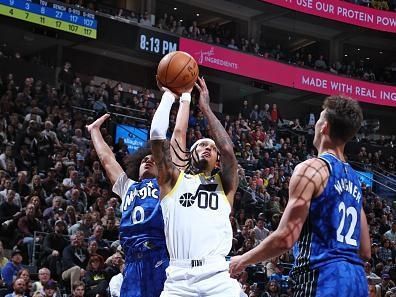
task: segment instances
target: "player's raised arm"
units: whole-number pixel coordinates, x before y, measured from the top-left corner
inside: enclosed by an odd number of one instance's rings
[[[312,197],[316,197],[319,192],[322,191],[325,185],[325,179],[323,178],[326,174],[327,168],[323,161],[316,159],[311,159],[302,163],[296,167],[290,181],[289,194],[289,200],[277,229],[255,248],[246,253],[241,256],[231,258],[230,269],[230,274],[236,274],[240,272],[249,265],[258,263],[274,257],[278,256],[291,249],[294,243],[298,240],[303,226],[308,214]]]
[[[221,177],[225,193],[231,205],[232,205],[234,197],[238,184],[238,165],[233,148],[233,144],[228,134],[209,106],[210,99],[208,90],[204,78],[198,78],[198,82],[196,85],[200,93],[199,106],[203,114],[208,120],[210,134],[213,138],[220,153],[221,157]]]
[[[180,169],[184,169],[186,162],[186,134],[188,127],[189,113],[190,109],[191,95],[188,93],[184,93],[186,94],[181,96],[180,101],[179,107],[177,115],[175,127],[172,135],[170,144],[171,146],[170,153],[171,151],[171,158],[174,164]]]
[[[172,162],[170,147],[170,142],[166,139],[166,135],[169,125],[169,117],[171,108],[175,100],[175,95],[167,89],[163,88],[164,92],[160,103],[154,115],[151,126],[150,133],[150,139],[152,152],[158,171],[158,183],[160,187],[160,198],[165,197],[171,190],[176,183],[178,177],[180,172]]]
[[[108,145],[104,140],[100,130],[101,125],[111,116],[109,114],[105,114],[99,118],[91,124],[86,126],[87,129],[91,136],[93,143],[95,149],[98,155],[100,161],[112,185],[115,183],[117,179],[124,171],[120,165],[116,160],[114,155],[112,151]]]

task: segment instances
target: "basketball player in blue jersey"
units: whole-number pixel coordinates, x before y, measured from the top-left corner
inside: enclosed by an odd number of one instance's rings
[[[120,293],[120,297],[158,297],[161,293],[166,276],[165,271],[169,263],[165,240],[163,219],[159,199],[159,187],[156,179],[158,171],[149,149],[141,149],[132,156],[130,162],[134,170],[138,169],[138,174],[130,179],[116,160],[110,148],[106,143],[101,135],[100,128],[103,123],[110,115],[106,114],[87,127],[96,151],[109,179],[113,186],[113,191],[122,198],[121,208],[122,214],[120,225],[120,240],[126,259],[123,282]],[[174,154],[182,155],[185,144],[185,138],[188,122],[190,97],[180,102],[176,125],[171,140]],[[180,157],[172,155],[174,159],[180,161]]]
[[[361,297],[368,296],[368,287],[362,259],[367,260],[371,257],[370,248],[370,241],[366,217],[362,207],[363,198],[358,177],[349,164],[345,162],[344,151],[345,144],[359,131],[363,117],[361,109],[357,102],[349,98],[341,96],[326,97],[320,117],[315,126],[314,144],[318,151],[318,157],[304,161],[296,167],[290,180],[289,193],[289,200],[282,217],[278,228],[258,246],[244,255],[233,257],[230,264],[230,273],[236,275],[249,265],[257,263],[280,255],[292,248],[295,256],[295,262],[290,276],[294,282],[294,296],[341,297],[357,296]]]

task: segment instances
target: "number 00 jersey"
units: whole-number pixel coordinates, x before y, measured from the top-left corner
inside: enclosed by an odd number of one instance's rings
[[[360,232],[362,201],[363,199],[359,179],[356,173],[348,163],[343,162],[331,154],[325,153],[318,157],[327,164],[329,171],[329,178],[322,194],[318,197],[312,198],[308,216],[304,225],[299,239],[294,247],[295,265],[293,271],[297,273],[305,270],[318,268],[332,262],[345,261],[352,264],[363,265],[358,253],[360,246]]]
[[[129,252],[142,251],[153,248],[153,246],[166,248],[165,244],[164,227],[159,199],[159,187],[156,179],[145,179],[139,182],[129,179],[124,172],[121,176],[119,176],[113,187],[113,192],[120,196],[122,200],[121,208],[122,216],[119,229],[120,231],[120,242],[127,256]]]
[[[166,195],[161,202],[162,210],[164,219],[166,240],[169,253],[171,259],[202,259],[213,256],[225,256],[229,253],[232,243],[232,230],[229,218],[231,207],[224,192],[219,174],[210,177],[206,177],[202,174],[190,175],[181,172],[175,185],[171,192]]]

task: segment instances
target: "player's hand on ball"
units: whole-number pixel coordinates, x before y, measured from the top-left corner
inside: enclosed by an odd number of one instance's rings
[[[199,103],[199,107],[202,112],[204,112],[210,109],[209,103],[210,101],[209,92],[204,79],[198,77],[198,83],[195,83],[195,85],[199,91],[200,92]]]
[[[163,86],[158,78],[158,76],[156,76],[157,85],[160,90],[164,92],[168,92],[172,94],[175,98],[176,99],[180,98],[179,97],[178,95],[173,92],[169,89]]]
[[[104,122],[110,117],[110,114],[105,114],[96,120],[91,124],[86,126],[86,127],[89,133],[90,132],[94,129],[99,129],[103,123]]]
[[[244,270],[247,266],[247,265],[243,263],[243,261],[242,256],[233,256],[235,257],[231,257],[229,269],[229,272],[232,278],[236,276]]]

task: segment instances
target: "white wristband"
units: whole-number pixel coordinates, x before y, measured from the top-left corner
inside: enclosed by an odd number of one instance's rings
[[[186,102],[190,103],[191,101],[191,93],[182,93],[182,96],[180,98],[180,102]]]

